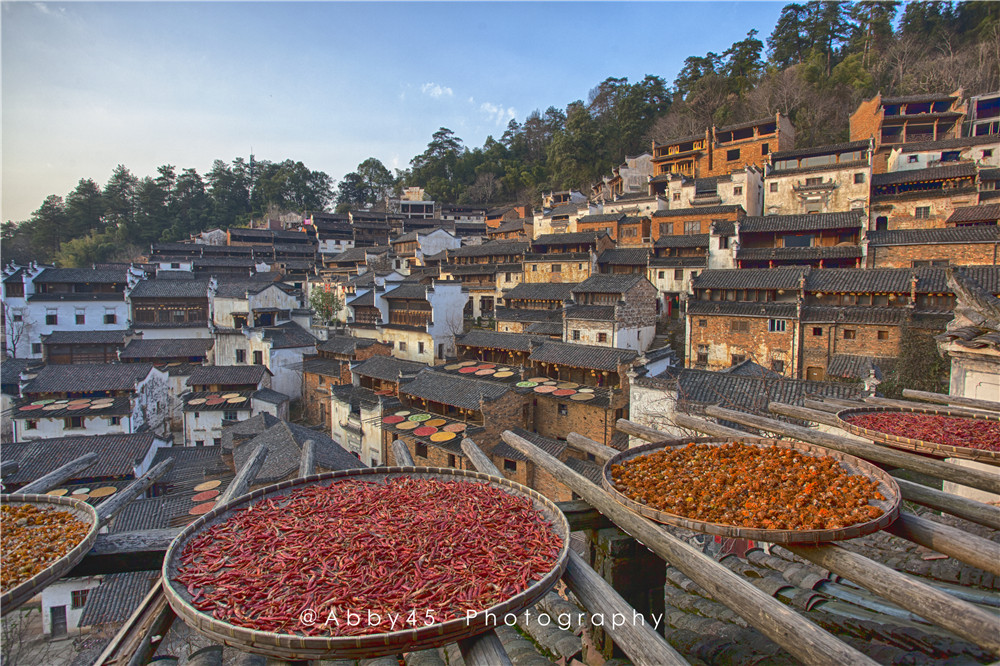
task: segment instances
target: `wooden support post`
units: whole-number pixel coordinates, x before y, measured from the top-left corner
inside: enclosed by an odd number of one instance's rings
[[[807,663],[837,665],[845,663],[875,665],[870,658],[839,640],[725,567],[651,522],[619,504],[603,490],[530,442],[507,430],[502,436],[506,442],[523,453],[537,465],[543,468],[659,556],[669,562],[720,601],[745,618],[748,622],[800,660]]]
[[[657,617],[663,618],[664,608],[664,586],[666,579],[666,563],[634,538],[616,527],[596,530],[592,544],[593,554],[593,568],[626,603],[648,622],[653,623]],[[602,627],[595,627],[593,634],[595,644],[608,659],[615,657],[613,637]]]
[[[959,517],[991,528],[1000,530],[1000,507],[994,506],[934,489],[902,478],[898,478],[893,474],[905,500]]]
[[[840,411],[842,411],[842,408],[831,404],[825,401],[807,399],[803,401],[803,407],[831,414],[835,414]]]
[[[415,466],[415,463],[406,445],[402,440],[397,439],[392,442],[392,449],[396,464],[400,466]]]
[[[757,428],[846,453],[868,460],[918,472],[990,492],[1000,493],[1000,475],[933,460],[885,447],[850,439],[725,408],[710,405],[705,412],[711,416]]]
[[[953,527],[928,520],[906,512],[901,512],[898,520],[888,527],[886,531],[907,540],[936,551],[1000,577],[1000,544]]]
[[[265,444],[261,444],[254,452],[237,474],[225,491],[217,500],[217,506],[221,506],[246,493],[256,478],[266,459],[268,448]]]
[[[604,630],[636,666],[687,665],[687,661],[669,645],[660,633],[650,624],[635,617],[630,604],[575,552],[571,552],[567,568],[563,580],[588,612],[605,619]],[[617,616],[626,618],[620,626],[614,626],[610,619]]]
[[[19,463],[14,460],[5,460],[0,462],[0,480],[15,474],[19,471]]]
[[[96,453],[90,452],[64,465],[17,490],[12,494],[43,494],[57,487],[70,478],[94,464],[99,459]]]
[[[996,412],[1000,410],[1000,402],[956,396],[947,395],[936,393],[908,389],[904,389],[902,395],[907,398],[929,402],[950,405],[955,405]]]
[[[155,652],[161,638],[167,634],[175,616],[169,605],[158,581],[150,590],[136,609],[111,640],[94,663],[94,666],[131,665],[147,664]],[[154,642],[153,637],[161,637]]]
[[[617,430],[624,433],[650,442],[662,444],[666,446],[683,446],[692,442],[707,442],[712,438],[700,437],[680,437],[659,431],[653,428],[636,423],[626,419],[618,419],[615,426]],[[682,427],[687,427],[679,424],[675,419],[675,425]]]
[[[693,429],[717,437],[726,438],[741,439],[751,441],[762,439],[751,434],[703,419],[682,414],[678,414],[675,418],[675,422],[682,427]]]
[[[472,440],[468,438],[463,438],[461,442],[461,449],[475,469],[482,473],[503,478],[504,476],[477,444]]]
[[[301,478],[312,475],[315,470],[315,440],[309,439],[304,442],[301,452],[299,469],[297,477]]]
[[[513,666],[495,631],[491,630],[484,633],[457,642],[466,666]]]
[[[169,529],[149,530],[108,534],[99,534],[94,546],[76,566],[68,573],[66,577],[80,577],[105,574],[157,570],[161,568],[166,549],[181,531],[178,527]]]
[[[173,466],[174,458],[168,458],[159,463],[119,492],[111,496],[96,507],[99,522],[102,526],[106,524],[129,503],[140,495],[157,480],[169,471]]]
[[[928,405],[917,402],[898,400],[874,396],[865,397],[865,402],[870,405],[908,409],[935,409],[933,405]],[[970,416],[981,416],[987,413],[981,410],[950,406],[945,409],[957,416],[967,415]]]
[[[1000,654],[1000,618],[954,596],[834,544],[812,546],[785,544],[784,548],[867,589],[876,594],[966,639],[995,654]]]

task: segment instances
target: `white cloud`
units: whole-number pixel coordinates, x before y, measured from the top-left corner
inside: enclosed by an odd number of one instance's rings
[[[453,96],[453,90],[450,88],[441,86],[432,82],[428,82],[421,86],[421,92],[433,98],[439,98],[445,96],[449,97]]]
[[[489,102],[485,102],[480,105],[480,110],[484,113],[499,126],[503,126],[512,119],[516,117],[516,110],[512,107],[505,108],[501,105],[497,105]]]

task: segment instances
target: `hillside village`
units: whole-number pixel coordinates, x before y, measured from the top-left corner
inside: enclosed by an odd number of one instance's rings
[[[319,470],[400,464],[393,443],[402,441],[416,465],[476,469],[459,443],[471,437],[504,475],[560,503],[580,497],[501,438],[513,430],[589,479],[599,480],[602,469],[592,453],[569,442],[571,432],[617,450],[628,449],[631,439],[615,426],[623,418],[686,438],[692,433],[675,422],[677,414],[702,416],[711,404],[764,414],[769,397],[793,405],[824,398],[847,400],[925,387],[971,398],[997,400],[1000,395],[1000,336],[989,329],[955,326],[956,279],[1000,297],[1000,92],[977,96],[943,90],[937,93],[867,99],[852,113],[848,143],[797,149],[794,124],[781,114],[651,144],[584,191],[548,191],[539,208],[527,203],[488,208],[428,200],[422,188],[408,188],[384,210],[304,211],[268,218],[262,226],[207,230],[183,242],[153,242],[136,261],[66,269],[32,262],[3,266],[3,461],[18,462],[18,472],[2,479],[11,491],[85,453],[96,453],[100,463],[62,487],[80,497],[98,486],[120,489],[170,455],[175,467],[110,525],[113,532],[181,526],[192,520],[189,498],[208,473],[228,483],[262,441],[270,448],[258,485],[296,477],[300,452],[311,440]],[[73,634],[124,620],[149,587],[134,573],[63,579],[42,595],[43,632],[48,635]]]

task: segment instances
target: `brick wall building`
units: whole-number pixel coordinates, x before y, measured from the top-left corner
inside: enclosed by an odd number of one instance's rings
[[[708,234],[713,223],[727,222],[732,223],[746,215],[746,211],[738,205],[657,211],[652,217],[651,234],[654,242],[666,236]]]
[[[603,251],[614,247],[614,240],[604,231],[598,233],[592,232],[557,233],[540,236],[533,241],[530,251],[524,255],[524,283],[534,283],[581,282],[590,276],[594,270],[597,256]]]
[[[347,335],[333,335],[317,346],[317,354],[303,356],[303,406],[305,419],[312,424],[328,424],[330,415],[329,398],[329,386],[352,384],[351,363],[366,360],[374,356],[391,356],[391,348],[375,340],[351,337]]]
[[[851,212],[790,215],[770,215],[762,217],[744,217],[735,223],[739,244],[735,256],[738,268],[774,267],[780,265],[810,265],[818,268],[829,267],[860,267],[862,263],[862,250],[859,243],[865,220],[863,210],[856,210]]]
[[[958,163],[931,168],[874,175],[872,179],[870,214],[871,219],[869,229],[878,231],[885,230],[943,228],[947,221],[957,208],[974,206],[979,202],[976,165],[972,163]]]
[[[764,180],[764,215],[795,215],[860,210],[867,214],[871,179],[871,140],[771,153]]]

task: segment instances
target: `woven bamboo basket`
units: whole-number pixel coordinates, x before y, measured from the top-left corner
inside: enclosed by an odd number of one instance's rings
[[[0,595],[0,615],[5,615],[21,606],[53,582],[57,580],[73,569],[93,546],[98,535],[98,517],[95,509],[84,501],[69,498],[46,495],[29,494],[21,495],[0,495],[0,505],[29,504],[43,509],[67,511],[91,526],[83,540],[46,568],[29,579]]]
[[[959,458],[996,465],[1000,465],[1000,451],[993,451],[947,445],[935,442],[910,438],[862,427],[849,422],[846,417],[867,413],[911,413],[936,415],[990,422],[1000,422],[1000,415],[979,414],[963,410],[956,410],[928,408],[880,407],[865,407],[848,409],[838,412],[837,416],[842,428],[854,434],[894,448],[945,458]]]
[[[565,517],[555,504],[535,491],[505,479],[465,470],[406,466],[356,469],[314,475],[261,488],[213,510],[189,525],[169,546],[163,562],[163,588],[169,603],[177,615],[197,631],[215,641],[250,652],[286,660],[302,660],[332,658],[366,658],[434,648],[482,633],[496,626],[486,614],[494,615],[498,625],[508,613],[516,614],[534,604],[558,582],[567,565],[569,553],[569,527]],[[309,636],[277,633],[240,627],[218,619],[195,608],[185,586],[174,581],[180,562],[180,555],[188,541],[212,526],[228,519],[233,512],[265,499],[303,486],[350,482],[383,482],[395,476],[448,481],[483,482],[516,496],[529,498],[564,544],[553,568],[525,590],[469,619],[461,618],[389,633],[354,636]]]
[[[631,499],[618,490],[612,479],[611,468],[626,461],[668,448],[655,443],[626,450],[612,457],[604,466],[602,478],[604,487],[619,503],[644,516],[658,522],[685,528],[693,531],[728,537],[749,539],[774,543],[818,543],[850,539],[881,530],[890,525],[898,516],[901,495],[895,480],[887,473],[868,462],[849,455],[804,443],[780,440],[747,441],[737,440],[728,440],[699,444],[699,446],[720,446],[734,441],[763,448],[776,447],[793,449],[808,456],[833,458],[838,461],[843,469],[853,475],[861,475],[877,482],[879,492],[887,499],[869,502],[883,511],[882,515],[872,520],[843,528],[816,530],[794,530],[753,528],[696,520],[662,511]]]

